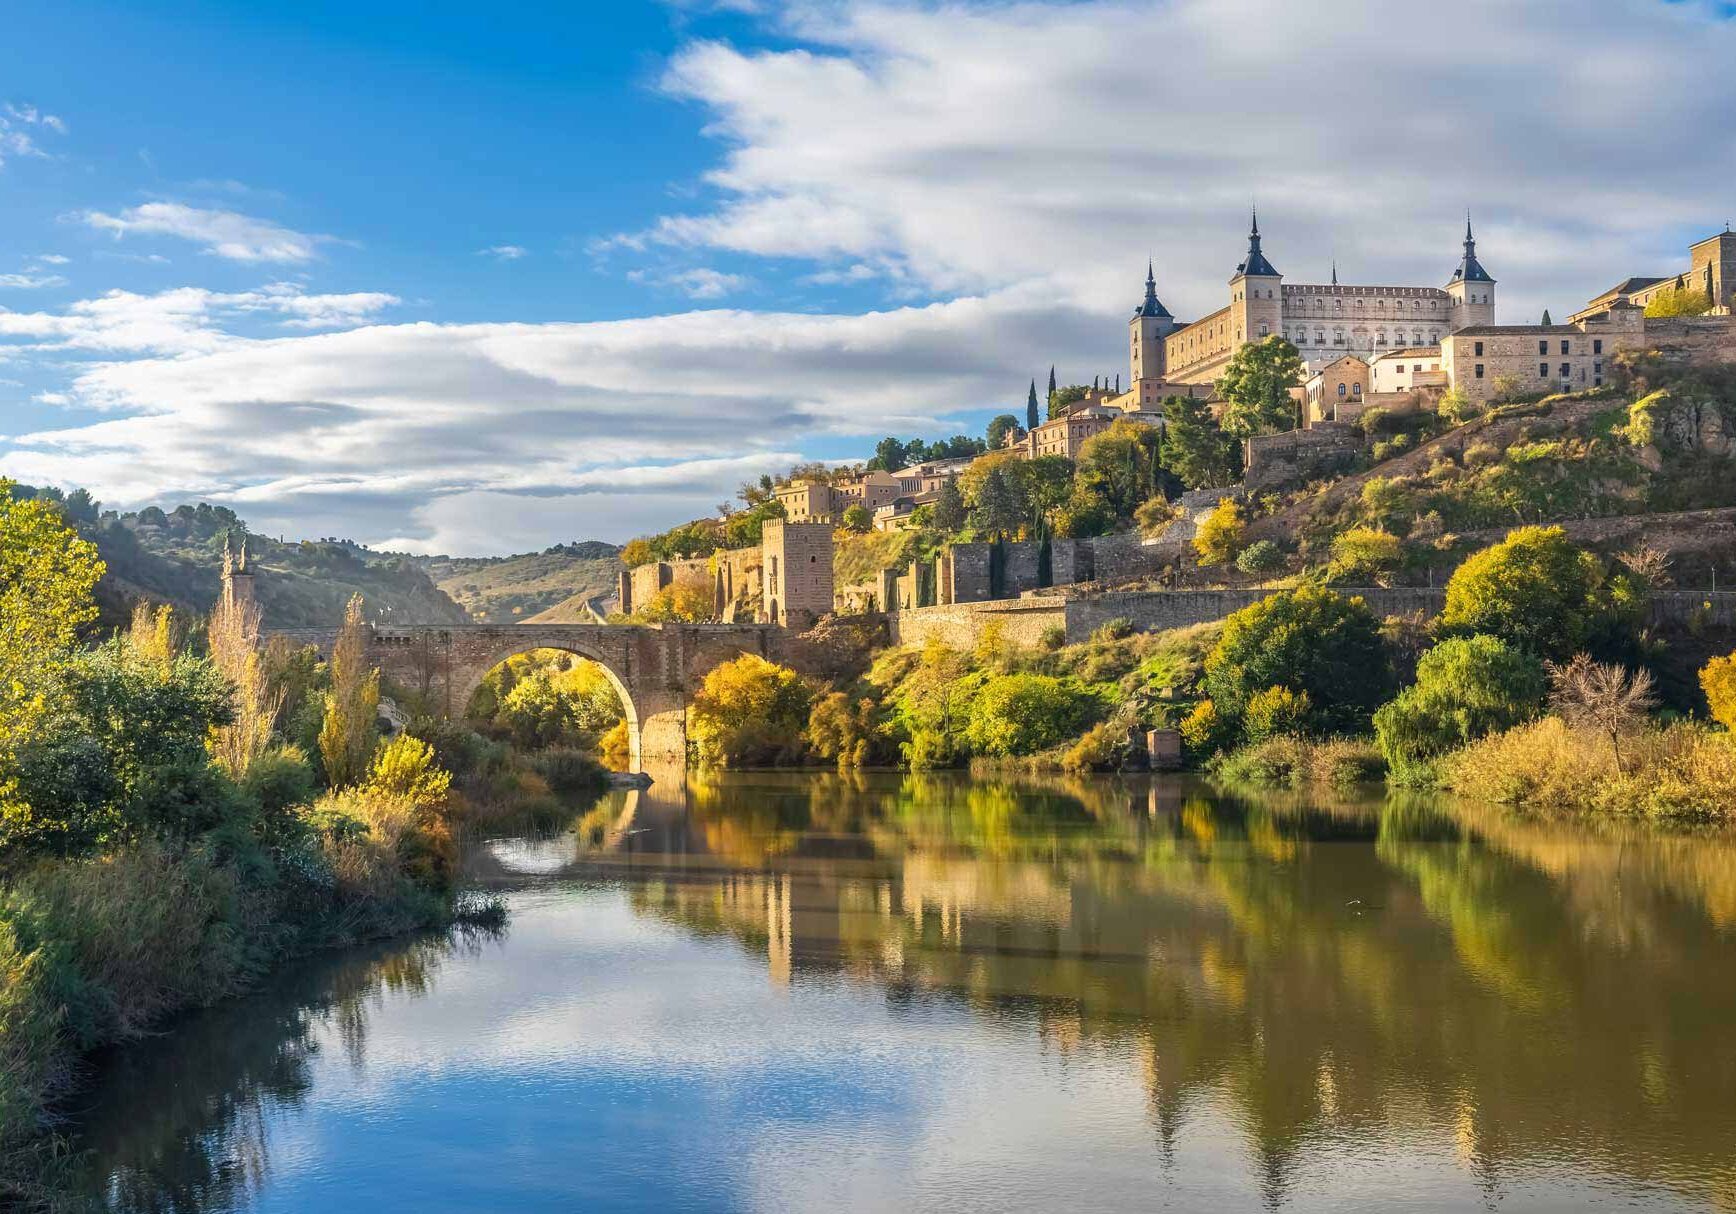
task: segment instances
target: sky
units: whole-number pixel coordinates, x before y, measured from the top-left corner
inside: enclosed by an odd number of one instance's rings
[[[1470,0],[1448,7],[1351,0],[1071,0],[1054,3],[739,0],[588,4],[18,2],[0,13],[0,476],[90,490],[112,508],[204,501],[231,505],[259,531],[434,553],[495,555],[589,537],[618,541],[712,512],[744,481],[806,459],[861,460],[880,436],[976,435],[996,412],[1021,412],[1030,379],[1125,375],[1125,328],[1151,257],[1164,303],[1183,321],[1221,307],[1256,202],[1267,254],[1290,282],[1354,282],[1445,285],[1469,207],[1502,322],[1564,314],[1624,276],[1686,269],[1686,245],[1736,218],[1736,20],[1713,0]]]

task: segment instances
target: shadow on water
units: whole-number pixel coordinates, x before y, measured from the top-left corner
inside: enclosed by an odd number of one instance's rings
[[[981,781],[955,775],[805,773],[666,774],[648,790],[613,790],[558,830],[487,842],[466,859],[470,881],[504,891],[600,887],[620,893],[638,920],[727,945],[777,987],[846,980],[878,993],[883,1008],[949,1007],[982,1024],[1028,1026],[1030,1047],[1056,1056],[1113,1060],[1144,1093],[1148,1151],[1173,1163],[1190,1131],[1225,1112],[1259,1201],[1281,1207],[1344,1150],[1447,1158],[1470,1183],[1475,1206],[1506,1200],[1531,1176],[1555,1173],[1663,1208],[1736,1208],[1736,841],[1520,821],[1497,811],[1421,798],[1240,792],[1179,778],[1037,777]],[[462,939],[383,946],[290,971],[257,996],[194,1016],[166,1036],[108,1059],[80,1135],[110,1209],[201,1212],[238,1208],[272,1180],[272,1114],[305,1100],[318,1041],[335,1040],[358,1058],[386,992],[439,1000],[441,967],[482,942]]]

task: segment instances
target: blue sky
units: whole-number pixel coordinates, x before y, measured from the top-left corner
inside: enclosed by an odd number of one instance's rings
[[[1571,307],[1624,275],[1679,269],[1686,245],[1736,212],[1736,36],[1716,6],[1636,0],[1582,3],[1473,0],[1452,18],[1357,0],[1307,9],[1270,0],[956,4],[693,1],[596,5],[30,4],[0,19],[0,474],[91,489],[113,505],[227,501],[263,530],[458,552],[516,551],[589,535],[616,540],[708,511],[744,479],[806,457],[857,457],[880,435],[974,431],[1057,362],[1066,381],[1122,371],[1123,326],[1149,254],[1157,259],[1160,295],[1183,318],[1217,308],[1257,197],[1269,254],[1290,281],[1323,281],[1332,255],[1348,281],[1444,283],[1469,204],[1507,321]]]

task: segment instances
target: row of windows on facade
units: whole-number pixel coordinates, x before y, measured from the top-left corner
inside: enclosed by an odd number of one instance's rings
[[[1335,329],[1330,344],[1323,329],[1316,329],[1313,344],[1321,346],[1329,345],[1342,346],[1347,344],[1343,329]],[[1310,344],[1306,330],[1300,328],[1293,331],[1286,327],[1284,336],[1300,347]],[[1384,346],[1388,344],[1385,330],[1377,330],[1373,345]],[[1368,344],[1366,331],[1358,330],[1352,335],[1356,340],[1349,344]],[[1411,344],[1424,345],[1423,330],[1414,330],[1411,336]],[[1437,345],[1440,339],[1438,331],[1429,331],[1426,345]],[[1404,345],[1404,333],[1394,333],[1393,344]],[[1268,336],[1268,327],[1262,324],[1260,331],[1261,338]]]
[[[1325,312],[1327,310],[1323,298],[1317,307],[1295,302],[1291,305],[1295,310],[1304,312],[1309,311]],[[1344,312],[1343,299],[1333,299],[1333,312]],[[1412,303],[1411,311],[1422,312],[1422,301],[1416,298]],[[1363,299],[1354,299],[1354,311],[1364,311]],[[1438,311],[1439,299],[1429,299],[1429,310]],[[1384,311],[1386,307],[1386,300],[1376,299],[1377,308]],[[1394,311],[1403,311],[1403,303],[1394,303]]]
[[[1599,359],[1593,363],[1592,370],[1594,386],[1602,386],[1602,363]],[[1557,378],[1564,381],[1572,377],[1572,369],[1570,363],[1560,363]],[[1550,379],[1550,366],[1547,362],[1538,364],[1538,379]],[[1485,379],[1486,369],[1485,364],[1479,363],[1474,365],[1474,379]],[[1583,382],[1585,372],[1581,369],[1581,378]]]
[[[1571,354],[1571,339],[1564,339],[1559,342],[1560,354],[1565,355]],[[1592,354],[1597,355],[1603,354],[1603,339],[1592,339]],[[1549,339],[1541,339],[1538,343],[1538,354],[1545,356],[1549,353]],[[1481,357],[1484,353],[1485,343],[1477,340],[1474,344],[1474,354]]]

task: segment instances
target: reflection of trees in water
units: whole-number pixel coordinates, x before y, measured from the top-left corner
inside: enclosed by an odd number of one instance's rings
[[[898,993],[923,992],[997,1017],[1032,1016],[1045,1049],[1133,1051],[1146,1084],[1160,1148],[1205,1104],[1231,1106],[1252,1147],[1266,1200],[1282,1202],[1300,1158],[1317,1158],[1347,1136],[1449,1144],[1493,1201],[1519,1166],[1539,1163],[1663,1184],[1736,1210],[1736,1170],[1730,1162],[1736,1080],[1736,980],[1729,915],[1736,904],[1736,843],[1629,831],[1602,840],[1583,830],[1401,796],[1382,806],[1296,794],[1186,792],[1152,815],[1128,785],[1110,781],[1089,803],[1052,784],[1025,806],[1017,789],[908,777],[853,785],[815,782],[806,810],[761,809],[778,834],[776,851],[754,849],[751,820],[727,838],[768,870],[731,873],[726,884],[667,884],[637,892],[640,908],[765,950],[773,969],[844,971]],[[865,832],[885,861],[879,874],[800,865],[805,832],[848,829]],[[706,816],[734,816],[729,791],[713,789]]]
[[[355,1069],[364,1067],[368,1018],[388,993],[425,994],[439,965],[456,951],[479,947],[481,934],[471,928],[448,936],[378,945],[337,958],[297,965],[277,976],[266,991],[188,1016],[162,1038],[119,1049],[103,1060],[97,1081],[82,1103],[93,1111],[77,1127],[75,1147],[90,1162],[79,1186],[91,1208],[155,1214],[195,1214],[240,1206],[267,1180],[271,1155],[267,1126],[273,1108],[299,1105],[310,1089],[312,1063],[321,1051],[321,1029],[330,1027]]]

